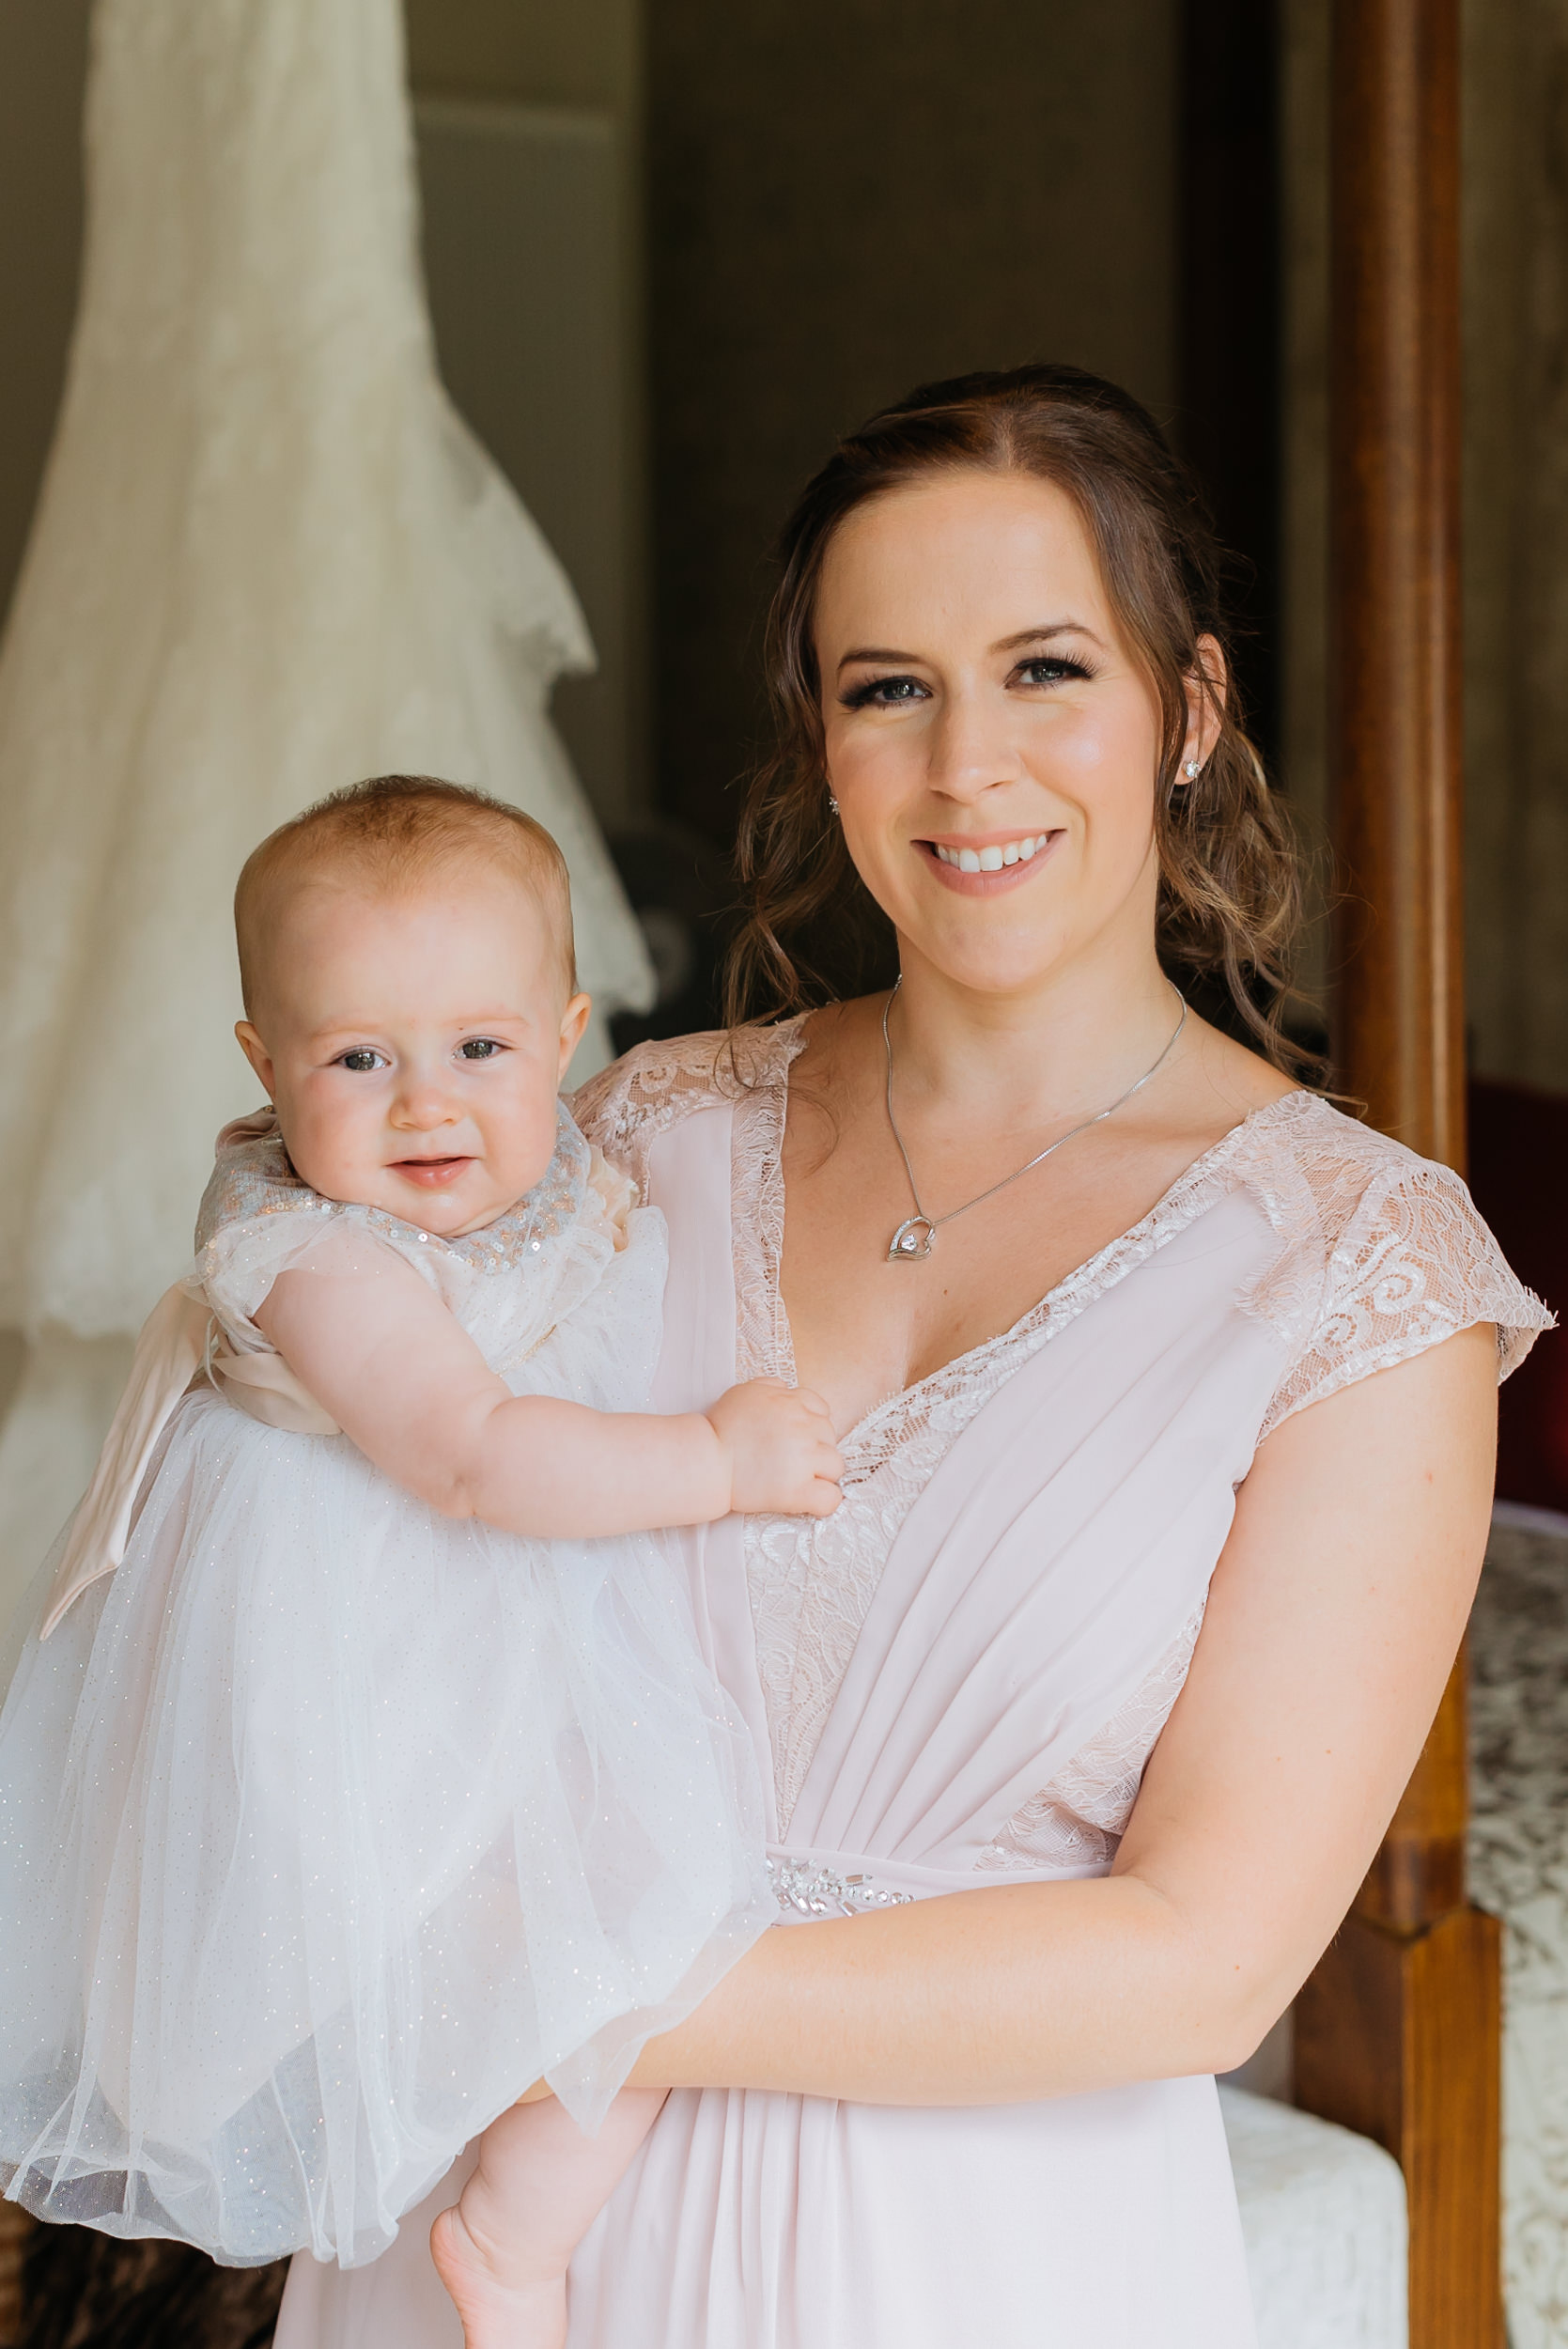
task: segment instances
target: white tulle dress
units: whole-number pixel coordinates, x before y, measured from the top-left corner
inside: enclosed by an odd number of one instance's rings
[[[537,1542],[442,1516],[391,1483],[341,1434],[296,1432],[312,1410],[253,1319],[284,1268],[404,1259],[434,1286],[509,1387],[615,1409],[644,1408],[660,1343],[667,1238],[660,1212],[638,1208],[565,1114],[547,1178],[495,1224],[447,1243],[379,1211],[325,1202],[294,1175],[278,1138],[254,1120],[222,1145],[184,1294],[213,1317],[207,1360],[160,1435],[121,1564],[38,1616],[0,1724],[0,2151],[8,2194],[40,2215],[128,2234],[176,2234],[231,2263],[268,2261],[301,2246],[349,2264],[376,2255],[465,2142],[540,2074],[592,2124],[648,2033],[676,2020],[777,1913],[766,1882],[754,1763],[697,1650],[685,1598],[658,1538]]]

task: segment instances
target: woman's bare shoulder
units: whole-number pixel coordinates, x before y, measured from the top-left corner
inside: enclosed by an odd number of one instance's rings
[[[1188,1080],[1195,1096],[1211,1105],[1217,1124],[1232,1124],[1301,1088],[1299,1081],[1265,1059],[1261,1051],[1238,1042],[1189,1010],[1188,1019],[1192,1047],[1188,1057]]]

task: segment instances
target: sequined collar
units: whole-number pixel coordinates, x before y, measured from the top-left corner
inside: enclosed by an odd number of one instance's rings
[[[405,1236],[412,1232],[420,1242],[439,1249],[481,1271],[507,1270],[567,1230],[582,1214],[589,1167],[589,1150],[564,1103],[557,1102],[557,1143],[542,1180],[489,1224],[465,1235],[445,1238],[380,1207],[358,1207],[371,1229]],[[317,1194],[293,1167],[270,1108],[230,1124],[218,1138],[217,1163],[198,1230],[198,1249],[217,1227],[270,1215],[345,1206]]]

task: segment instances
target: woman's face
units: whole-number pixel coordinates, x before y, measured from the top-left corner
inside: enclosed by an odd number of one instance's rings
[[[1122,641],[1078,509],[1062,490],[1031,476],[957,470],[875,498],[846,520],[828,548],[815,613],[830,785],[856,868],[911,951],[960,985],[988,993],[1026,990],[1095,950],[1132,954],[1152,968],[1158,872],[1153,822],[1161,719],[1153,685]]]

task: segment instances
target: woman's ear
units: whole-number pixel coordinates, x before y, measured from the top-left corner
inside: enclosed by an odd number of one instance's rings
[[[236,1024],[236,1036],[253,1069],[262,1083],[270,1099],[275,1099],[272,1062],[257,1031],[248,1019]]]
[[[560,1054],[558,1069],[558,1082],[564,1080],[571,1059],[580,1042],[591,1012],[591,998],[581,991],[570,999],[563,1015],[560,1032]]]
[[[1184,772],[1193,763],[1202,770],[1218,740],[1229,691],[1229,674],[1223,651],[1215,636],[1205,634],[1197,639],[1197,669],[1189,673],[1185,684],[1189,717],[1182,754],[1184,771],[1179,781],[1194,780]]]

